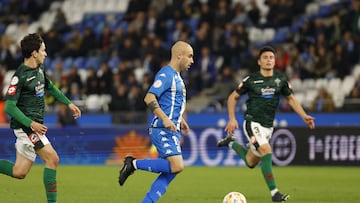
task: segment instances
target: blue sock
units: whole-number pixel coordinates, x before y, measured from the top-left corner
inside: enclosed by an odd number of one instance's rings
[[[165,159],[161,159],[160,158],[156,159],[146,159],[136,160],[136,168],[138,169],[152,172],[157,173],[163,172],[164,173],[171,173],[171,169],[169,161]]]
[[[171,181],[175,178],[177,174],[167,173],[161,173],[158,177],[153,183],[150,189],[147,193],[145,197],[142,202],[143,203],[153,203],[157,201],[166,191],[167,188]]]

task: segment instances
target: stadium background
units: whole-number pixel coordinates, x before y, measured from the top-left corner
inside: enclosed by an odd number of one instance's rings
[[[49,136],[61,156],[63,164],[119,164],[126,154],[131,153],[139,157],[156,156],[147,136],[147,123],[150,117],[143,102],[143,95],[151,83],[153,75],[169,57],[169,48],[174,41],[181,39],[189,42],[194,46],[195,62],[188,73],[184,74],[188,90],[188,118],[193,132],[183,140],[184,157],[187,165],[244,165],[231,151],[215,149],[216,140],[224,135],[223,127],[226,122],[226,97],[243,76],[250,72],[257,70],[256,61],[257,52],[262,45],[271,44],[278,50],[277,69],[287,75],[297,97],[308,111],[316,117],[318,129],[310,131],[285,103],[281,102],[275,125],[277,138],[273,141],[275,165],[359,165],[360,155],[360,105],[359,24],[360,0],[297,1],[285,0],[234,0],[194,1],[140,0],[114,0],[98,1],[94,0],[36,1],[2,0],[0,4],[1,64],[1,87],[4,93],[14,71],[22,60],[18,45],[20,39],[29,32],[41,32],[47,45],[48,57],[45,62],[47,73],[65,94],[83,109],[84,116],[73,124],[60,104],[54,103],[53,98],[47,97],[47,109],[46,124],[50,127]],[[15,159],[12,131],[8,128],[6,115],[1,115],[0,158]],[[240,121],[244,108],[245,97],[240,100],[238,108]],[[243,133],[239,129],[238,136],[240,142],[244,142]],[[58,121],[59,116],[63,118],[63,122]]]

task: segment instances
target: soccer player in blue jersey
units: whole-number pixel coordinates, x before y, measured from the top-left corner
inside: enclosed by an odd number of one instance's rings
[[[157,201],[165,193],[168,186],[178,173],[182,171],[184,167],[180,144],[181,130],[186,134],[189,132],[189,127],[183,116],[185,110],[186,98],[186,89],[180,74],[181,71],[187,71],[193,63],[193,48],[187,43],[182,41],[178,41],[171,47],[171,58],[169,64],[161,68],[156,75],[153,83],[145,97],[144,100],[151,112],[155,115],[151,123],[149,130],[149,134],[152,142],[156,147],[160,157],[156,159],[136,159],[131,156],[127,156],[124,161],[124,165],[120,171],[119,184],[122,186],[128,177],[136,170],[143,170],[160,174],[154,182],[141,203],[152,203]]]
[[[234,91],[228,96],[228,111],[229,121],[225,129],[229,135],[219,141],[217,145],[220,147],[229,146],[241,157],[249,168],[254,168],[261,160],[261,169],[263,176],[271,194],[271,198],[273,202],[280,202],[285,201],[289,198],[288,194],[280,193],[276,185],[274,176],[272,170],[272,150],[269,141],[272,135],[273,129],[273,123],[276,111],[279,101],[281,95],[285,97],[292,108],[303,120],[311,129],[315,127],[314,118],[306,113],[298,101],[295,97],[286,77],[281,73],[274,70],[275,62],[275,49],[269,46],[264,46],[259,53],[258,64],[260,67],[260,71],[251,74],[243,79]],[[248,147],[242,146],[234,140],[233,134],[235,129],[239,128],[235,113],[235,109],[237,101],[243,94],[248,94],[248,99],[246,103],[247,109],[244,115],[243,130],[249,142]]]

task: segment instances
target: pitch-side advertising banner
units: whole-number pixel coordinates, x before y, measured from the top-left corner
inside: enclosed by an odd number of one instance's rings
[[[157,158],[157,153],[155,147],[151,145],[146,126],[141,127],[137,126],[127,127],[81,128],[49,128],[47,136],[59,154],[61,164],[103,164],[114,165],[121,164],[125,156],[132,155],[138,158]],[[360,127],[323,127],[312,130],[300,127],[298,128],[281,128],[275,129],[270,143],[273,149],[273,164],[282,166],[291,165],[347,165],[360,166]],[[226,147],[218,148],[216,145],[217,141],[226,135],[223,128],[211,127],[204,128],[193,128],[188,136],[183,136],[182,143],[182,149],[184,160],[186,165],[208,166],[243,166],[244,162],[236,154],[231,148]],[[0,129],[0,159],[6,159],[15,160],[15,137],[10,129]],[[241,129],[235,131],[236,141],[246,145],[247,141]],[[42,163],[42,161],[38,158],[35,163]]]

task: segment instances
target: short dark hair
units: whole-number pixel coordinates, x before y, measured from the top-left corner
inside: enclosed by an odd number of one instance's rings
[[[275,56],[276,54],[276,50],[271,46],[267,46],[269,45],[262,47],[259,52],[258,58],[260,58],[263,53],[266,52],[272,52]]]
[[[42,38],[39,34],[35,33],[31,33],[33,34],[29,34],[22,39],[20,43],[22,54],[24,58],[30,58],[33,51],[37,51],[39,50],[42,43],[44,42]]]

